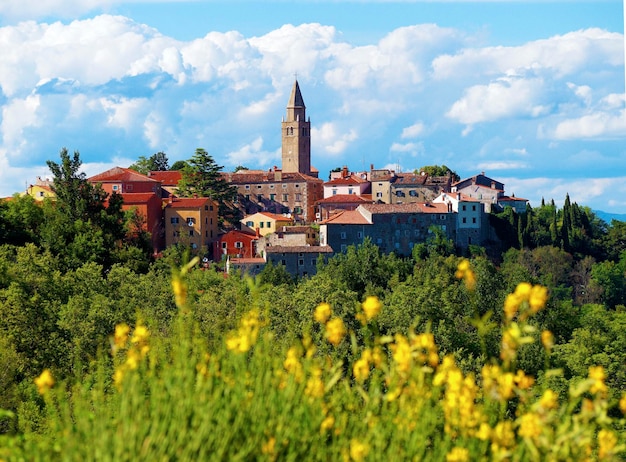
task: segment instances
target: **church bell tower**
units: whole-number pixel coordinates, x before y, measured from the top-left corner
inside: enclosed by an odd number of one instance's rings
[[[296,172],[308,175],[311,175],[311,158],[310,154],[311,150],[310,135],[310,120],[306,120],[306,108],[299,87],[298,81],[296,80],[292,89],[290,97],[287,106],[287,113],[282,122],[282,171],[286,173],[292,173]]]

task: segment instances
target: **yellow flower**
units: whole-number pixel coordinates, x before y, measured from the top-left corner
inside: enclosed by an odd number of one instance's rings
[[[376,317],[380,312],[382,306],[377,296],[368,296],[362,304],[363,311],[368,321]]]
[[[603,429],[598,432],[598,447],[599,445],[598,455],[599,459],[604,459],[612,455],[614,449],[617,444],[617,438],[615,434],[609,430]]]
[[[320,303],[316,308],[314,312],[314,317],[315,321],[323,324],[327,322],[330,317],[332,313],[331,306],[327,303]]]
[[[522,300],[528,300],[532,290],[532,285],[526,282],[521,282],[523,283],[519,283],[514,292],[517,297]]]
[[[267,442],[262,445],[262,453],[266,455],[270,455],[270,456],[275,454],[275,447],[276,439],[275,437],[271,437]]]
[[[55,382],[51,372],[49,369],[44,369],[42,373],[38,377],[33,380],[36,385],[40,394],[43,395],[53,386]]]
[[[486,441],[490,439],[491,435],[491,427],[486,422],[482,422],[484,423],[481,423],[479,429],[476,434],[477,438],[483,441]]]
[[[307,381],[305,390],[305,394],[310,397],[319,398],[323,397],[325,389],[324,384],[321,378],[322,374],[321,368],[316,367],[311,370],[311,377]]]
[[[554,345],[554,337],[552,333],[548,330],[544,330],[541,334],[541,340],[542,344],[548,353],[549,353]]]
[[[366,358],[362,357],[356,361],[353,366],[353,374],[357,382],[362,382],[366,380],[369,376],[370,368],[369,362]]]
[[[149,331],[148,330],[145,326],[138,324],[135,328],[131,341],[133,343],[145,343],[148,339],[150,335]]]
[[[558,396],[555,392],[548,388],[543,394],[539,401],[539,405],[545,409],[553,409],[557,407],[558,401]]]
[[[114,384],[119,388],[123,380],[124,376],[124,369],[120,367],[117,367],[115,371],[113,377]]]
[[[506,317],[507,321],[511,321],[516,315],[520,305],[522,301],[517,295],[513,293],[514,294],[508,294],[505,300],[504,306],[504,310]]]
[[[335,423],[335,419],[332,415],[328,415],[322,422],[320,426],[320,433],[324,433],[329,430],[333,427]]]
[[[599,393],[604,393],[608,390],[604,382],[606,375],[603,366],[591,366],[589,369],[589,378],[593,380],[593,384],[591,385],[590,392],[594,394]]]
[[[358,462],[363,461],[365,457],[369,454],[370,449],[368,444],[360,442],[356,439],[352,439],[350,442],[350,456],[353,461]]]
[[[529,297],[529,304],[532,312],[535,313],[542,309],[545,305],[548,297],[548,291],[546,287],[538,285],[532,287]]]
[[[446,456],[446,462],[465,462],[469,461],[469,451],[465,448],[458,447],[454,447]]]
[[[175,297],[175,302],[178,307],[182,307],[186,303],[187,293],[187,285],[178,275],[172,278],[172,287]]]
[[[326,337],[329,342],[335,346],[337,346],[340,344],[347,332],[344,324],[341,318],[336,317],[327,322],[326,327]]]
[[[518,432],[519,436],[535,439],[541,435],[541,420],[537,414],[531,412],[523,415],[518,419],[518,423],[519,427]]]
[[[466,286],[469,290],[474,290],[476,282],[475,275],[470,266],[469,260],[463,259],[458,265],[454,276],[458,279],[463,279]]]
[[[127,324],[124,323],[120,324],[115,325],[114,342],[115,347],[120,349],[125,347],[128,337],[130,331],[130,327]]]
[[[402,373],[408,372],[411,366],[411,349],[408,341],[405,337],[400,334],[396,334],[395,339],[395,343],[390,345],[392,352],[392,356],[397,366],[397,370]]]

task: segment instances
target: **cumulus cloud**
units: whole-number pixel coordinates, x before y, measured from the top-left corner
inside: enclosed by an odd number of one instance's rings
[[[357,133],[353,130],[349,130],[344,132],[340,131],[339,127],[334,123],[327,122],[322,124],[319,128],[311,128],[311,136],[312,140],[315,140],[316,144],[321,145],[322,150],[327,154],[332,155],[340,155],[347,149],[350,143],[358,138]]]
[[[263,150],[263,139],[259,136],[251,143],[241,147],[239,150],[228,153],[226,157],[228,166],[233,168],[240,165],[253,169],[257,167],[271,167],[278,164],[276,163],[280,161],[281,154],[280,149],[272,152]]]
[[[410,139],[415,138],[419,136],[424,132],[425,128],[423,122],[418,122],[410,126],[403,128],[401,135],[401,139]]]
[[[540,78],[529,79],[507,76],[498,79],[486,85],[478,85],[468,88],[461,99],[455,102],[445,116],[467,125],[520,116],[525,117],[536,117],[549,112],[549,104],[543,104],[542,98],[544,82]]]

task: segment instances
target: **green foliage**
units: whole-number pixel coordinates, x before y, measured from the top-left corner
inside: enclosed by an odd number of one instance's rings
[[[147,158],[144,156],[140,156],[137,161],[133,164],[128,167],[142,174],[146,175],[152,171],[165,171],[169,170],[169,167],[167,155],[163,152],[158,152]]]
[[[424,172],[431,176],[445,176],[450,175],[454,183],[460,180],[460,176],[455,172],[445,165],[434,165],[430,166],[424,166],[414,172],[418,174]]]
[[[236,187],[232,186],[221,174],[223,166],[219,166],[208,152],[201,148],[198,148],[182,170],[182,177],[178,184],[177,193],[183,197],[191,197],[195,195],[199,197],[209,197],[219,203],[219,213],[220,219],[235,222],[241,218],[241,212],[234,206],[233,201],[237,193]]]

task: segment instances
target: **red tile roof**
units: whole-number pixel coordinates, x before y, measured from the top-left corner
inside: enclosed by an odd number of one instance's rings
[[[300,173],[289,173],[269,171],[253,170],[241,170],[234,173],[222,173],[222,176],[228,181],[233,184],[255,184],[259,183],[296,182],[314,182],[323,183],[322,179]]]
[[[355,175],[351,175],[347,177],[336,178],[323,184],[326,186],[343,185],[353,185],[367,183],[368,181],[359,177]]]
[[[157,183],[157,181],[135,171],[130,169],[118,167],[115,167],[104,172],[100,173],[88,178],[88,181],[92,183],[121,182],[148,182]]]
[[[153,171],[149,172],[148,176],[153,179],[161,182],[165,186],[177,186],[179,181],[182,177],[182,172],[178,170],[171,171]]]
[[[387,214],[410,213],[447,213],[447,204],[431,203],[408,203],[406,204],[363,204],[359,206],[367,210],[373,214]]]
[[[329,246],[270,246],[265,249],[266,253],[316,253],[314,254],[323,253],[332,253],[333,249]]]
[[[204,206],[207,202],[212,200],[206,197],[198,198],[186,198],[170,197],[165,203],[167,208],[199,208]]]
[[[355,210],[351,211],[343,210],[345,211],[340,211],[332,215],[328,218],[319,223],[321,224],[371,224],[361,213]]]

